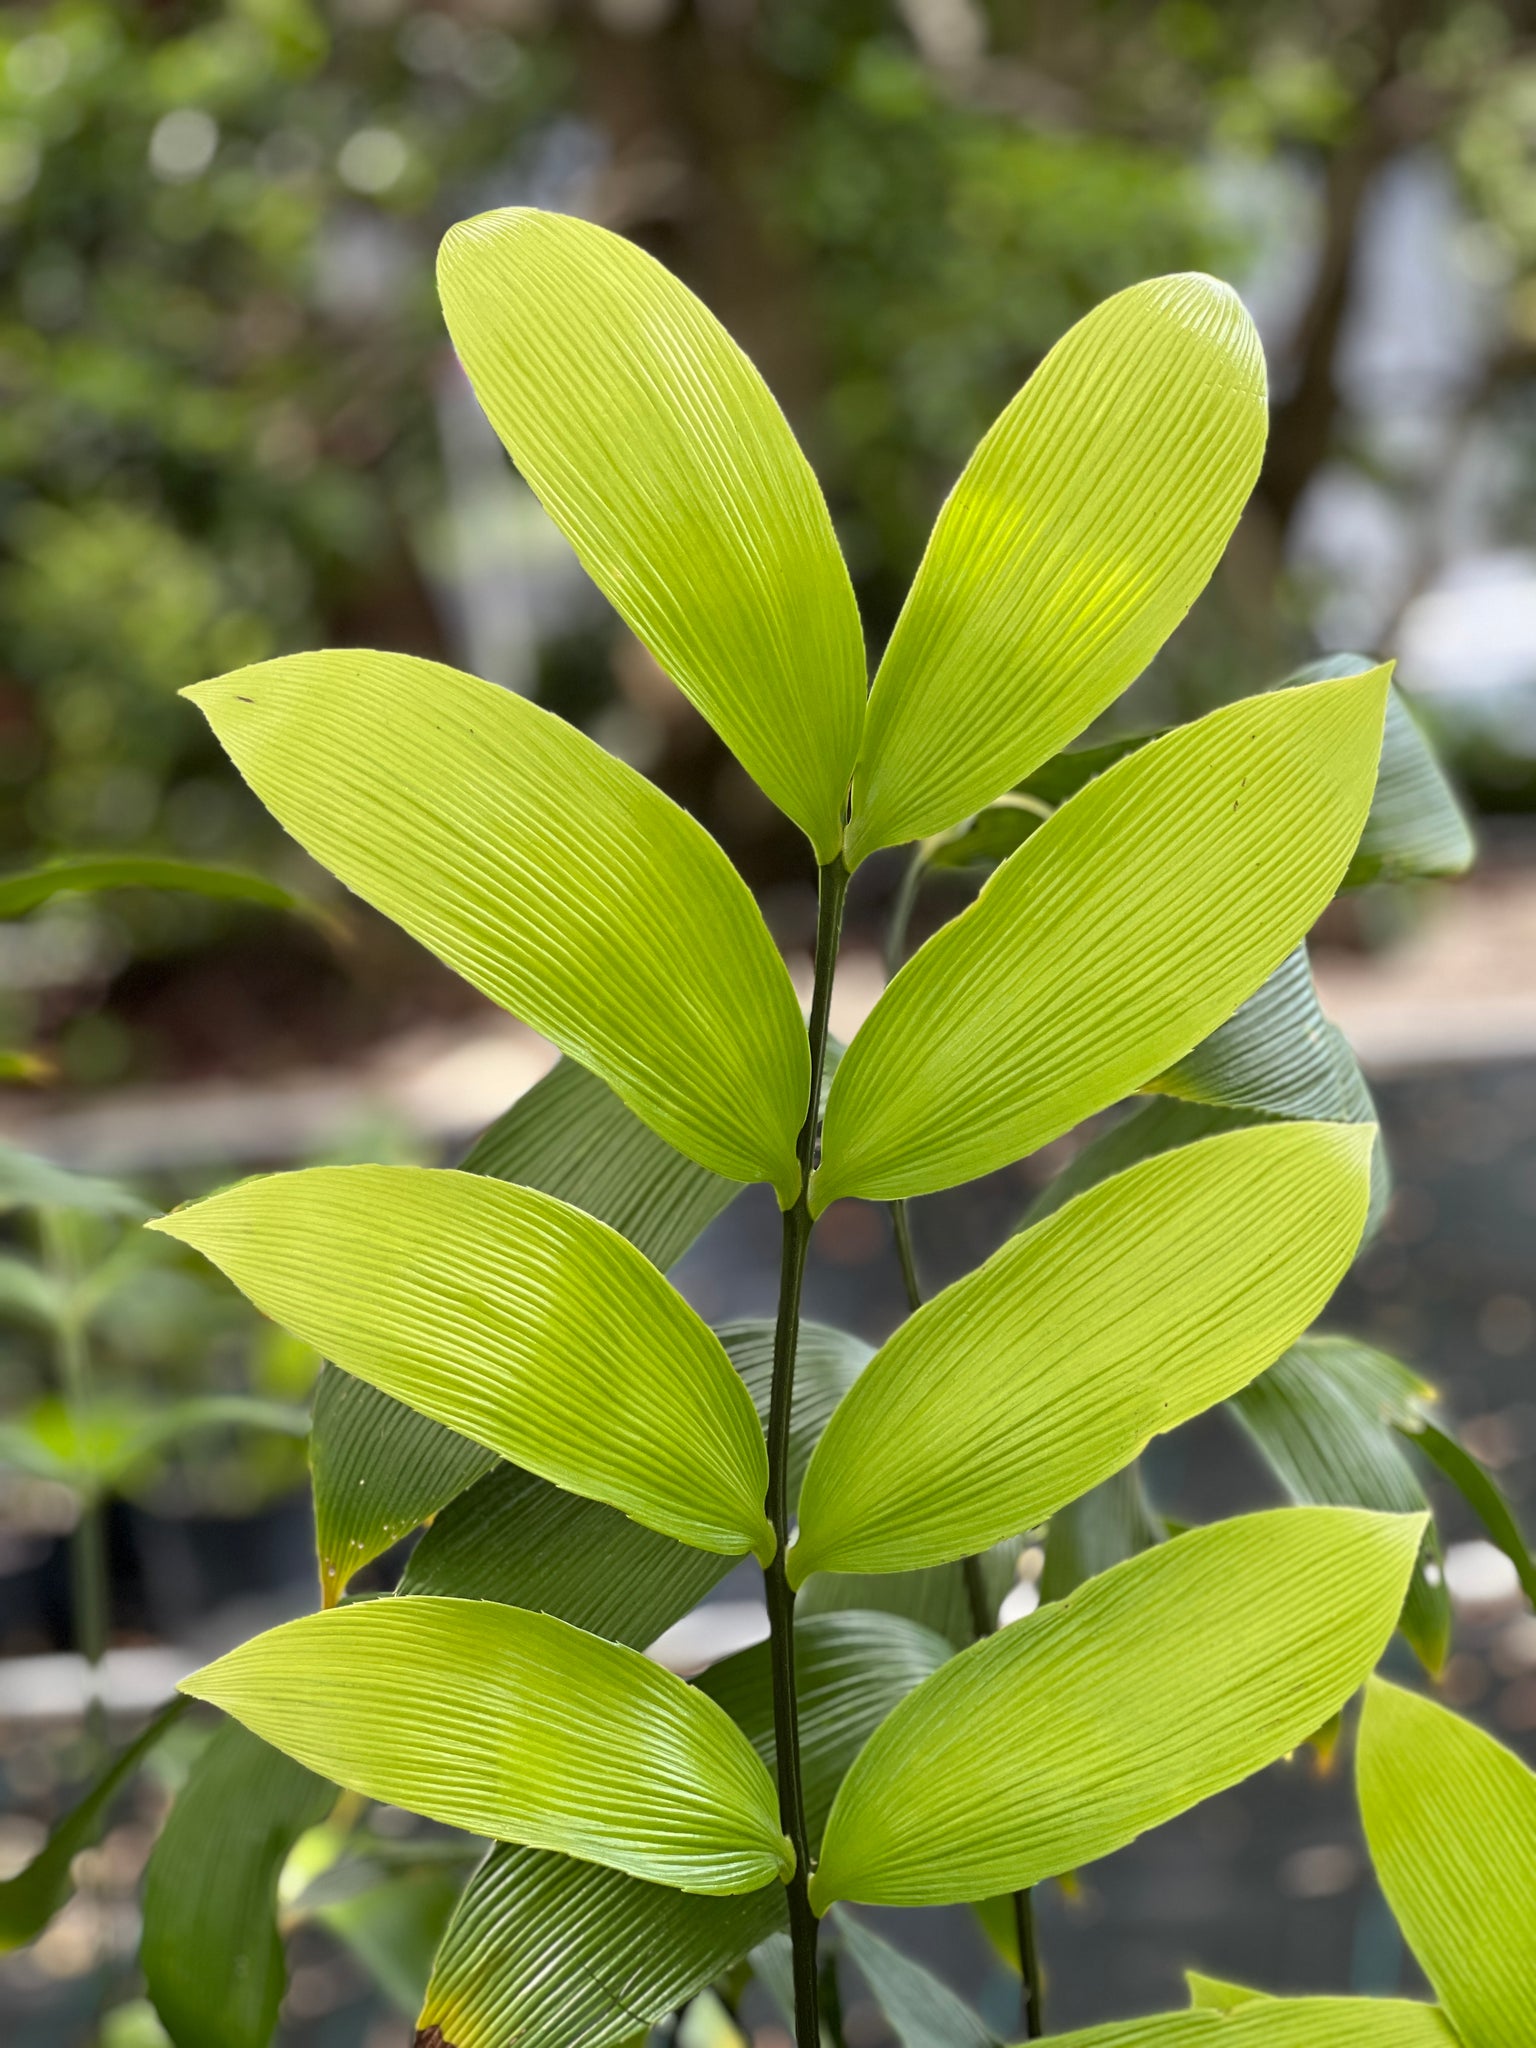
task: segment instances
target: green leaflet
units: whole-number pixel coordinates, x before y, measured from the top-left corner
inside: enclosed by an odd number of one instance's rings
[[[1394,1999],[1303,1998],[1261,2000],[1233,2012],[1196,2010],[1098,2026],[1052,2037],[1053,2048],[1459,2048],[1453,2030],[1435,2007]]]
[[[333,923],[328,913],[309,899],[253,873],[178,858],[130,854],[66,856],[25,871],[0,875],[0,920],[20,917],[58,895],[72,893],[96,893],[129,888],[168,890],[296,913],[326,927]]]
[[[732,1566],[726,1557],[692,1548],[637,1524],[612,1508],[565,1492],[514,1466],[502,1466],[449,1506],[417,1543],[400,1581],[401,1592],[476,1598],[547,1612],[593,1633],[641,1650],[692,1609]],[[869,1347],[845,1333],[813,1322],[801,1325],[790,1439],[789,1470],[791,1512],[811,1450],[833,1408],[869,1355]],[[763,1418],[767,1416],[773,1324],[754,1321],[726,1326],[717,1333]]]
[[[1417,1427],[1432,1390],[1400,1362],[1350,1337],[1310,1336],[1302,1338],[1267,1372],[1231,1399],[1233,1412],[1293,1499],[1305,1503],[1362,1507],[1391,1512],[1424,1512],[1429,1504],[1395,1432]],[[1432,1524],[1416,1564],[1400,1623],[1404,1635],[1431,1674],[1440,1672],[1450,1643],[1451,1612]]]
[[[1152,1091],[1209,1106],[1253,1110],[1276,1118],[1338,1119],[1342,1106],[1341,1069],[1355,1067],[1346,1042],[1324,1017],[1318,1003],[1306,946],[1298,946],[1230,1019],[1149,1085]]]
[[[571,217],[513,207],[452,227],[439,253],[438,286],[452,340],[492,426],[595,582],[773,800],[803,828],[824,864],[840,849],[845,798],[864,720],[865,661],[854,597],[818,484],[762,378],[712,315],[678,280],[631,242]]]
[[[1266,2001],[1270,1995],[1225,1981],[1215,1979],[1194,1970],[1186,1970],[1185,1979],[1192,2009],[1229,2012],[1244,2006]]]
[[[996,2037],[977,2013],[960,1997],[922,1965],[894,1947],[848,1913],[838,1909],[833,1917],[845,1954],[854,1962],[902,2048],[990,2048]]]
[[[1090,1579],[1166,1539],[1168,1530],[1147,1499],[1140,1464],[1134,1461],[1078,1499],[1067,1504],[1051,1517],[1039,1590],[1042,1603],[1059,1600]]]
[[[695,1160],[739,1181],[770,1180],[786,1207],[798,1191],[795,1139],[804,1116],[809,1070],[804,1028],[791,983],[747,888],[705,830],[634,771],[566,723],[509,692],[437,664],[401,655],[352,650],[267,661],[187,690],[258,797],[316,858],[480,989],[604,1078],[649,1125]]]
[[[166,1707],[122,1750],[54,1826],[45,1844],[19,1872],[0,1883],[0,1955],[24,1946],[37,1937],[74,1892],[73,1858],[98,1840],[115,1799],[146,1756],[185,1709],[186,1701],[178,1699]]]
[[[1305,1329],[1325,1304],[1358,1245],[1367,1199],[1371,1127],[1290,1123],[1234,1133],[1154,1157],[1094,1189],[1002,1249],[909,1318],[870,1363],[829,1423],[808,1470],[788,1572],[795,1586],[816,1570],[906,1570],[967,1555],[1043,1519],[1134,1458],[1148,1441],[1244,1386]]]
[[[783,1926],[784,1894],[778,1885],[735,1897],[704,1897],[661,1888],[595,1865],[510,1845],[498,1845],[470,1882],[439,1953],[419,2026],[436,2048],[503,2048],[512,2040],[521,2048],[610,2048],[674,2010]],[[938,1667],[949,1646],[890,1618],[859,1615],[797,1623],[797,1680],[814,1831],[818,1835],[842,1770],[905,1691]],[[709,1674],[716,1695],[743,1712],[745,1732],[764,1757],[772,1755],[772,1710],[759,1653],[749,1650]]]
[[[555,1195],[621,1232],[661,1269],[668,1269],[741,1188],[687,1159],[649,1129],[596,1074],[564,1057],[481,1135],[464,1160],[463,1168]],[[327,1605],[339,1600],[351,1575],[489,1471],[495,1455],[329,1364],[323,1367],[315,1398],[311,1454],[320,1573]]]
[[[268,2048],[286,1986],[286,1961],[276,1918],[278,1875],[297,1837],[323,1821],[336,1799],[336,1788],[232,1722],[218,1729],[194,1766],[151,1853],[145,1880],[141,1964],[151,1999],[176,2048]]]
[[[792,1869],[792,1852],[778,1828],[775,1790],[761,1764],[729,1720],[697,1691],[639,1655],[546,1616],[477,1601],[396,1597],[332,1609],[268,1630],[192,1676],[182,1688],[221,1706],[274,1746],[350,1788],[472,1832],[554,1849],[691,1891],[718,1893],[751,1890]]]
[[[1466,2048],[1529,2048],[1536,1981],[1536,1775],[1493,1737],[1428,1700],[1377,1681],[1367,1691],[1360,1731],[1357,1771],[1361,1809],[1374,1866],[1393,1912]]]
[[[1202,1528],[1148,1551],[958,1655],[900,1705],[863,1750],[838,1794],[810,1891],[818,1912],[839,1899],[898,1905],[981,1899],[1083,1865],[1263,1766],[1305,1739],[1365,1678],[1396,1622],[1423,1520],[1328,1508],[1291,1508]]]
[[[1436,1427],[1421,1415],[1399,1426],[1414,1446],[1456,1486],[1483,1524],[1489,1538],[1512,1562],[1528,1599],[1536,1605],[1536,1566],[1514,1513],[1493,1479],[1454,1437]]]
[[[175,1213],[155,1226],[203,1251],[261,1308],[356,1376],[560,1485],[609,1502],[653,1527],[705,1549],[771,1556],[774,1539],[762,1505],[767,1482],[766,1450],[755,1410],[718,1341],[648,1260],[616,1232],[551,1196],[465,1172],[368,1166],[313,1169],[249,1181]]]
[[[1469,868],[1476,853],[1472,830],[1431,744],[1424,736],[1404,694],[1394,685],[1388,696],[1378,784],[1369,816],[1343,886],[1352,887],[1375,881],[1392,882],[1459,875]],[[1346,653],[1322,659],[1288,679],[1295,683],[1366,673],[1373,665],[1368,656]]]
[[[852,1193],[887,1200],[950,1186],[1012,1161],[1166,1071],[1233,1011],[1297,944],[1337,887],[1366,815],[1375,773],[1387,670],[1359,677],[1237,702],[1134,753],[1087,785],[991,876],[975,903],[924,945],[884,992],[843,1058],[830,1090],[812,1208]]]
[[[1267,426],[1264,362],[1257,334],[1233,291],[1209,277],[1187,274],[1149,280],[1107,300],[1064,336],[984,438],[942,511],[874,685],[854,785],[846,858],[852,867],[873,850],[952,826],[1059,749],[1132,681],[1183,617],[1214,569],[1258,474]]]

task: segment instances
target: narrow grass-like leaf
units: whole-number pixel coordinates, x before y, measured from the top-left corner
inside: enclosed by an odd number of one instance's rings
[[[1300,1998],[1259,2000],[1237,2011],[1195,2010],[1097,2026],[1052,2037],[1052,2048],[1459,2048],[1457,2038],[1443,2014],[1436,2007],[1395,1999]]]
[[[178,1211],[156,1226],[202,1250],[261,1308],[349,1371],[505,1457],[704,1549],[771,1556],[773,1538],[762,1505],[767,1479],[766,1449],[753,1405],[714,1335],[643,1255],[613,1230],[550,1196],[465,1172],[399,1167],[335,1167],[260,1178]]]
[[[996,796],[1075,735],[1141,672],[1205,586],[1257,477],[1267,426],[1263,353],[1256,331],[1231,288],[1205,276],[1188,274],[1150,280],[1108,299],[1061,340],[983,440],[943,509],[875,682],[855,781],[847,858],[853,866],[870,851],[944,829]]]
[[[337,1798],[337,1789],[232,1721],[219,1729],[194,1765],[151,1854],[146,1876],[140,1961],[151,1999],[176,2048],[269,2048],[286,1985],[286,1960],[277,1922],[277,1883],[283,1864],[299,1835],[322,1822]]]
[[[0,1955],[22,1947],[34,1940],[74,1893],[72,1865],[76,1856],[95,1843],[103,1831],[114,1801],[142,1762],[184,1710],[186,1701],[178,1699],[165,1708],[122,1750],[54,1826],[43,1846],[18,1873],[0,1883]]]
[[[25,871],[0,875],[0,920],[18,918],[59,895],[75,893],[95,894],[128,888],[173,891],[294,913],[329,927],[331,916],[313,901],[255,873],[172,857],[120,854],[61,857]]]
[[[565,1057],[483,1133],[462,1162],[465,1169],[553,1194],[621,1232],[661,1269],[669,1268],[741,1188],[689,1160],[649,1129],[596,1074]],[[489,1472],[495,1455],[328,1363],[317,1386],[310,1449],[321,1582],[327,1605],[339,1600],[352,1574]]]
[[[1530,2048],[1536,1993],[1536,1774],[1493,1737],[1432,1702],[1380,1681],[1368,1688],[1359,1737],[1358,1780],[1362,1816],[1376,1872],[1398,1922],[1466,2048]]]
[[[800,1502],[800,1533],[787,1562],[793,1585],[817,1570],[906,1570],[966,1555],[1042,1520],[1135,1457],[1148,1441],[1246,1385],[1312,1322],[1349,1264],[1365,1217],[1370,1128],[1294,1123],[1239,1132],[1158,1156],[1099,1186],[998,1252],[907,1320],[876,1356],[832,1418],[813,1457]]]
[[[394,1597],[309,1615],[256,1637],[185,1681],[183,1689],[218,1704],[276,1747],[350,1788],[466,1830],[571,1854],[693,1892],[749,1891],[792,1869],[793,1853],[778,1827],[775,1789],[755,1754],[726,1716],[698,1692],[634,1651],[610,1644],[548,1616],[474,1601]]]
[[[1166,1539],[1168,1530],[1147,1499],[1140,1463],[1135,1460],[1078,1499],[1065,1505],[1051,1517],[1039,1590],[1041,1602],[1059,1600],[1090,1579]]]
[[[1232,1398],[1232,1411],[1293,1499],[1303,1503],[1362,1507],[1391,1512],[1424,1512],[1429,1505],[1396,1431],[1417,1427],[1433,1391],[1406,1367],[1384,1353],[1346,1336],[1310,1336],[1302,1338],[1267,1372]],[[1404,1635],[1431,1674],[1441,1671],[1449,1645],[1452,1613],[1432,1524],[1416,1564],[1400,1623]]]
[[[857,607],[822,494],[778,407],[752,364],[695,296],[635,244],[573,217],[512,207],[457,224],[444,240],[437,268],[442,305],[456,349],[493,427],[596,583],[772,799],[804,829],[823,863],[841,846],[843,809],[864,720],[865,666]]]
[[[278,820],[323,864],[492,998],[601,1075],[652,1128],[698,1162],[739,1181],[770,1180],[787,1206],[799,1186],[794,1149],[808,1090],[808,1049],[795,991],[750,894],[716,843],[688,814],[570,725],[506,690],[416,657],[361,651],[297,655],[241,670],[189,689],[237,767]]]
[[[901,2048],[990,2048],[997,2038],[975,2010],[923,1965],[890,1944],[846,1911],[838,1910],[833,1918],[844,1952],[858,1969]]]
[[[873,1737],[842,1783],[810,1888],[818,1912],[838,1899],[898,1905],[967,1901],[1017,1889],[1095,1859],[1272,1761],[1306,1738],[1366,1677],[1395,1624],[1420,1537],[1422,1520],[1323,1508],[1291,1508],[1214,1525],[1153,1548],[962,1653],[902,1703]]]
[[[504,1844],[494,1849],[464,1894],[440,1951],[420,2023],[423,2043],[435,2048],[547,2048],[612,2048],[684,2003],[785,1925],[784,1893],[778,1885],[729,1899],[683,1893],[554,1854]],[[818,1835],[843,1768],[900,1697],[941,1663],[948,1646],[886,1617],[850,1616],[797,1625],[797,1681],[814,1830]],[[711,1680],[718,1697],[742,1713],[747,1734],[763,1757],[772,1756],[772,1707],[762,1657],[749,1651],[718,1668]]]
[[[1421,1416],[1402,1426],[1407,1437],[1456,1487],[1481,1520],[1490,1539],[1512,1562],[1528,1599],[1536,1606],[1536,1565],[1514,1512],[1491,1476],[1456,1439]]]
[[[1237,702],[1138,751],[1089,784],[996,871],[973,904],[920,950],[884,992],[843,1058],[830,1090],[812,1207],[851,1193],[888,1200],[950,1186],[1008,1163],[1163,1073],[1220,1023],[1286,958],[1335,891],[1367,813],[1379,747],[1386,671]]]

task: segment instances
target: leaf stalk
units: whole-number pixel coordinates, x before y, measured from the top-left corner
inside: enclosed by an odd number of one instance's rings
[[[767,1509],[777,1543],[766,1573],[780,1822],[795,1851],[796,1868],[786,1887],[794,1967],[796,2040],[799,2048],[820,2048],[820,1994],[817,1958],[818,1922],[809,1900],[810,1851],[805,1815],[795,1679],[794,1596],[784,1570],[789,1534],[788,1468],[790,1427],[804,1269],[812,1224],[807,1198],[818,1127],[832,985],[849,875],[839,857],[819,869],[818,916],[811,1009],[808,1024],[811,1073],[806,1115],[797,1143],[801,1187],[793,1205],[784,1212],[780,1280],[768,1430],[769,1483]]]

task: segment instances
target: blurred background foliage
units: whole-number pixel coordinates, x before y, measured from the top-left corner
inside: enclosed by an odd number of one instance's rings
[[[978,435],[1060,330],[1106,292],[1159,269],[1210,266],[1246,288],[1272,341],[1277,397],[1273,449],[1253,515],[1200,625],[1164,668],[1200,701],[1239,691],[1325,639],[1294,532],[1320,475],[1351,464],[1376,488],[1414,490],[1437,453],[1370,434],[1338,360],[1385,174],[1407,158],[1442,178],[1480,330],[1456,405],[1458,427],[1491,411],[1528,436],[1536,308],[1536,56],[1517,7],[1444,0],[900,0],[457,0],[451,5],[299,0],[60,0],[8,9],[0,71],[0,759],[0,847],[7,856],[101,844],[202,854],[268,850],[260,821],[174,693],[196,677],[304,644],[372,642],[481,662],[593,722],[659,772],[770,876],[795,856],[633,650],[572,589],[560,548],[511,502],[490,507],[498,460],[468,423],[431,294],[431,252],[444,225],[468,210],[523,199],[580,209],[638,237],[684,274],[759,361],[813,450],[835,508],[876,647],[888,629],[938,499]],[[1529,512],[1529,470],[1494,524]],[[510,532],[520,563],[489,553]]]

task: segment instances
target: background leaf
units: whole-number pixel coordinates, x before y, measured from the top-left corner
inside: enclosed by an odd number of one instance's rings
[[[877,1574],[817,1572],[797,1595],[797,1617],[858,1610],[898,1615],[944,1637],[956,1649],[967,1647],[977,1635],[961,1562],[911,1571]],[[1025,1539],[1019,1534],[992,1547],[979,1560],[985,1597],[993,1613],[1016,1582],[1016,1567]]]
[[[1137,1455],[1152,1435],[1171,1429],[1246,1384],[1304,1330],[1327,1301],[1357,1247],[1366,1204],[1370,1131],[1341,1125],[1278,1124],[1162,1154],[1095,1188],[997,1253],[910,1317],[881,1349],[834,1415],[812,1459],[800,1505],[800,1532],[787,1561],[792,1585],[818,1570],[906,1570],[967,1555],[1044,1518]]]
[[[1039,1587],[1041,1603],[1062,1599],[1080,1585],[1167,1538],[1167,1528],[1148,1502],[1139,1461],[1134,1461],[1078,1499],[1065,1505],[1051,1517]]]
[[[854,786],[847,858],[851,867],[872,850],[946,828],[998,794],[1084,727],[1138,675],[1189,608],[1215,567],[1258,474],[1267,428],[1263,355],[1258,336],[1234,292],[1211,278],[1190,274],[1149,280],[1106,300],[1062,338],[980,444],[942,511],[874,685]]]
[[[844,1952],[858,1969],[901,2048],[990,2048],[997,2038],[970,2006],[924,1966],[890,1944],[843,1909],[837,1909],[833,1917]]]
[[[192,1768],[150,1856],[145,1881],[140,1961],[151,1999],[176,2048],[268,2048],[286,1986],[286,1960],[276,1918],[277,1883],[283,1865],[298,1836],[322,1822],[337,1798],[336,1787],[270,1747],[235,1721],[220,1726]]]
[[[564,1057],[482,1134],[463,1161],[463,1168],[554,1194],[621,1232],[661,1269],[670,1267],[741,1188],[688,1159],[648,1128],[595,1073]],[[492,1469],[495,1455],[327,1363],[317,1385],[311,1443],[317,1545],[324,1598],[334,1605],[352,1574]]]
[[[1494,1480],[1452,1435],[1420,1416],[1401,1426],[1408,1438],[1458,1489],[1479,1517],[1493,1543],[1511,1560],[1528,1599],[1536,1605],[1536,1567],[1515,1515]]]
[[[772,799],[804,829],[823,863],[840,849],[844,803],[864,718],[865,664],[857,607],[820,488],[762,378],[708,310],[669,272],[631,242],[570,216],[512,207],[455,225],[443,242],[437,278],[453,342],[493,427],[598,586]]]
[[[1315,1335],[1300,1339],[1273,1367],[1232,1399],[1231,1410],[1293,1499],[1304,1503],[1360,1507],[1399,1513],[1425,1512],[1429,1504],[1395,1433],[1396,1427],[1415,1423],[1432,1392],[1427,1385],[1395,1359],[1350,1337]],[[1444,1663],[1451,1631],[1451,1608],[1432,1524],[1416,1562],[1400,1622],[1404,1635],[1429,1670],[1437,1675]]]
[[[395,1597],[310,1615],[256,1637],[186,1680],[184,1688],[225,1708],[268,1742],[350,1788],[460,1828],[579,1856],[683,1889],[714,1893],[749,1890],[783,1873],[793,1855],[778,1828],[776,1793],[761,1764],[729,1720],[698,1692],[648,1660],[552,1618],[485,1602]]]
[[[813,1208],[850,1193],[888,1200],[952,1185],[1018,1158],[1162,1073],[1223,1021],[1291,951],[1333,894],[1360,833],[1374,780],[1386,671],[1234,703],[1137,752],[1089,784],[997,870],[970,908],[928,942],[885,990],[843,1058],[830,1090]]]
[[[148,1205],[130,1189],[111,1181],[72,1172],[40,1157],[0,1143],[0,1215],[19,1210],[56,1209],[123,1221],[139,1221],[152,1213]]]
[[[34,1941],[74,1892],[73,1858],[98,1840],[115,1799],[143,1760],[184,1710],[187,1702],[178,1698],[165,1707],[105,1768],[76,1803],[56,1822],[43,1846],[19,1872],[0,1883],[0,1955]]]
[[[1434,1703],[1379,1681],[1368,1689],[1361,1724],[1357,1767],[1361,1810],[1375,1868],[1391,1908],[1466,2048],[1526,2048],[1531,2036],[1532,1988],[1536,1983],[1536,1775],[1494,1738]]]
[[[794,1144],[803,1118],[809,1071],[804,1026],[790,980],[750,894],[716,843],[690,816],[571,725],[509,692],[441,665],[402,655],[354,651],[299,655],[240,670],[188,690],[257,796],[316,858],[480,989],[604,1078],[654,1130],[701,1163],[740,1181],[770,1180],[787,1206],[799,1186]]]
[[[467,1172],[360,1166],[311,1169],[248,1181],[175,1213],[155,1226],[203,1251],[261,1308],[352,1373],[554,1482],[620,1507],[651,1526],[707,1549],[771,1556],[774,1540],[762,1505],[767,1483],[766,1449],[756,1412],[716,1338],[648,1260],[617,1233],[554,1197]]]
[[[1368,1673],[1396,1621],[1420,1534],[1417,1521],[1346,1510],[1292,1508],[1214,1525],[1152,1549],[962,1653],[899,1706],[866,1747],[842,1784],[811,1885],[818,1911],[839,1898],[889,1905],[982,1899],[1082,1865],[1261,1767],[1305,1739]]]
[[[74,893],[96,894],[127,888],[167,890],[294,913],[326,928],[336,928],[330,914],[313,901],[256,873],[178,858],[137,854],[97,854],[61,857],[27,870],[0,875],[0,919],[18,918],[59,895]]]

